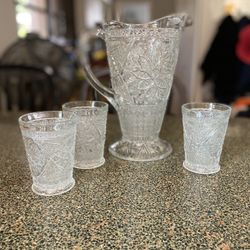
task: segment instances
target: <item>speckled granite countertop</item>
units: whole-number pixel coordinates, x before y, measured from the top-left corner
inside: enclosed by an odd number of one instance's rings
[[[222,169],[217,175],[203,176],[188,172],[182,166],[184,156],[181,119],[173,117],[168,117],[163,125],[162,138],[167,138],[172,145],[174,150],[171,156],[164,160],[154,162],[142,163],[128,162],[116,159],[106,152],[106,162],[104,166],[94,170],[74,170],[76,185],[69,193],[55,197],[40,197],[31,192],[31,179],[17,122],[17,116],[1,116],[0,122],[0,249],[161,249],[220,249],[224,250],[235,249],[250,249],[250,120],[244,119],[231,120],[226,138],[221,163]],[[119,136],[119,128],[116,116],[110,116],[109,120],[107,145]]]

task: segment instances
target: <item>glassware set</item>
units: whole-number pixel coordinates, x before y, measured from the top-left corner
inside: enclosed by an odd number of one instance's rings
[[[83,169],[89,169],[98,167],[104,164],[105,160],[103,156],[106,131],[106,125],[108,108],[108,104],[104,102],[92,101],[79,101],[77,102],[71,102],[67,103],[62,106],[63,111],[54,111],[36,112],[23,115],[19,119],[19,123],[24,142],[27,157],[32,176],[33,182],[32,189],[36,194],[48,196],[56,195],[64,193],[70,190],[75,184],[73,177],[73,167]]]
[[[109,152],[116,157],[124,160],[139,161],[152,161],[166,158],[172,151],[171,145],[159,137],[171,88],[178,55],[181,32],[188,23],[188,16],[183,13],[164,17],[145,24],[130,24],[114,21],[103,25],[103,29],[99,30],[98,35],[106,41],[108,60],[110,68],[112,88],[106,87],[100,83],[91,70],[86,59],[83,63],[87,78],[90,84],[114,106],[118,113],[122,134],[122,138],[113,144],[109,146]],[[108,108],[108,104],[104,102],[79,101],[64,104],[61,111],[36,112],[24,115],[19,118],[19,122],[32,175],[33,181],[32,190],[37,194],[50,196],[66,192],[74,186],[75,182],[73,178],[73,167],[81,169],[90,169],[98,167],[104,164],[104,149]],[[231,111],[230,107],[222,104],[204,103],[190,103],[182,106],[184,137],[185,160],[183,166],[190,171],[201,174],[210,174],[218,172],[220,168],[219,162],[225,135]]]

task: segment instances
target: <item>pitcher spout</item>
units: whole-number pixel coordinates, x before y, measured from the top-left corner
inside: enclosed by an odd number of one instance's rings
[[[151,26],[158,28],[169,28],[182,29],[185,27],[192,25],[192,20],[190,16],[188,14],[184,13],[178,13],[180,14],[175,14],[166,16],[152,21],[148,23],[149,26],[153,25]]]

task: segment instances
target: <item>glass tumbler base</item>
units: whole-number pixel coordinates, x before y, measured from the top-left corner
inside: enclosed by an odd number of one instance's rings
[[[151,161],[160,160],[165,158],[171,154],[172,150],[172,148],[170,144],[164,140],[158,139],[160,140],[154,141],[134,141],[120,140],[109,146],[109,152],[114,156],[121,159],[131,161]]]
[[[220,171],[220,165],[206,167],[199,165],[193,165],[185,161],[183,163],[183,167],[189,171],[194,173],[201,174],[205,174],[203,175],[210,174],[214,174]]]
[[[93,169],[101,166],[105,163],[105,159],[102,157],[99,161],[91,163],[85,163],[81,162],[77,163],[76,164],[74,167],[74,168],[81,169]]]
[[[37,194],[39,195],[46,196],[53,196],[62,194],[67,192],[72,189],[75,185],[75,181],[72,177],[72,181],[66,186],[59,189],[54,190],[50,189],[42,189],[33,184],[32,187],[32,191]]]

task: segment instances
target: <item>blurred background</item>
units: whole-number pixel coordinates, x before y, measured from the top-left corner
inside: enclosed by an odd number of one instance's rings
[[[233,106],[233,115],[249,117],[250,97],[250,0],[119,0],[0,0],[0,112],[23,110],[35,111],[58,108],[66,101],[83,99],[103,99],[88,85],[82,67],[82,61],[83,55],[87,55],[92,68],[98,78],[106,84],[110,83],[109,69],[107,63],[105,44],[100,38],[93,38],[97,30],[104,21],[118,20],[130,23],[144,23],[169,14],[179,12],[188,12],[194,24],[184,30],[177,67],[175,73],[173,87],[169,102],[168,113],[179,114],[181,105],[186,102],[212,101],[225,103]]]

